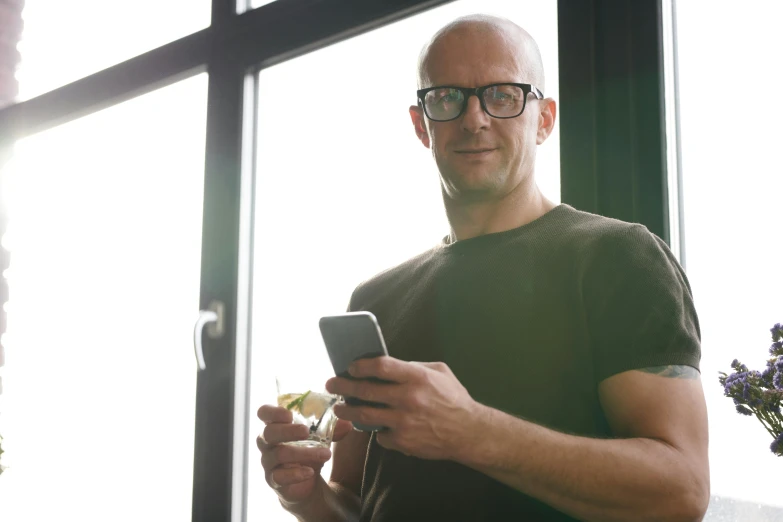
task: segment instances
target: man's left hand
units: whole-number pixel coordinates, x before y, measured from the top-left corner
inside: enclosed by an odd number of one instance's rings
[[[344,404],[335,405],[334,410],[338,418],[367,425],[384,426],[389,430],[377,432],[377,441],[381,446],[423,459],[442,460],[454,460],[465,447],[475,443],[480,434],[475,434],[475,422],[480,406],[474,401],[445,363],[407,362],[387,356],[363,359],[353,362],[348,372],[357,379],[376,378],[390,382],[380,383],[364,380],[352,380],[336,377],[328,380],[326,390],[333,394],[386,404],[388,408],[360,406],[355,407]]]

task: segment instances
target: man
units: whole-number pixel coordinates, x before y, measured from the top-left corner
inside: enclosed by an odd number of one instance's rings
[[[534,180],[535,150],[553,131],[557,104],[544,96],[544,73],[537,45],[526,32],[509,21],[481,15],[457,19],[437,33],[421,53],[418,104],[409,109],[417,137],[433,154],[441,176],[443,199],[452,232],[438,246],[361,284],[351,296],[350,310],[372,310],[381,324],[391,356],[355,362],[353,377],[378,377],[391,384],[334,378],[326,384],[329,392],[388,404],[388,408],[335,406],[340,419],[389,428],[371,435],[338,426],[331,479],[328,483],[318,475],[330,451],[284,446],[281,442],[306,438],[306,427],[292,425],[290,411],[269,406],[260,407],[259,416],[267,425],[258,440],[267,479],[288,510],[307,521],[561,521],[698,521],[704,516],[709,496],[706,408],[698,370],[700,355],[698,324],[687,280],[665,244],[642,227],[581,212],[566,205],[555,205],[541,194]]]

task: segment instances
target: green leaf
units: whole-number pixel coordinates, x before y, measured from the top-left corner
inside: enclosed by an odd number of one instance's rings
[[[309,394],[311,390],[309,390],[303,394],[289,403],[286,407],[286,409],[291,410],[295,407],[299,407],[305,399]]]

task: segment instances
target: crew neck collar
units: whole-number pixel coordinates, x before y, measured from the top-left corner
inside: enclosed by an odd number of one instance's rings
[[[485,234],[466,239],[450,242],[450,235],[444,236],[441,241],[440,246],[447,251],[465,248],[469,248],[470,245],[485,244],[489,244],[502,241],[511,237],[515,237],[520,234],[539,227],[557,218],[566,210],[571,208],[569,205],[561,203],[556,206],[549,211],[530,222],[515,228],[503,231]]]

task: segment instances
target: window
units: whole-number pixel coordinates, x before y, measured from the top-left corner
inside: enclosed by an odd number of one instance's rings
[[[132,2],[108,2],[100,0],[37,0],[26,2],[23,12],[24,26],[22,40],[18,46],[22,59],[17,75],[19,83],[19,100],[31,98],[209,26],[211,4],[210,0],[139,0]]]
[[[712,494],[716,495],[707,520],[779,520],[783,507],[779,476],[783,460],[769,452],[770,436],[755,419],[738,415],[718,383],[718,371],[731,372],[730,363],[736,357],[753,369],[763,370],[770,342],[769,327],[783,319],[780,301],[782,249],[780,199],[783,189],[778,155],[783,107],[779,93],[778,69],[783,47],[783,37],[775,24],[783,15],[783,6],[773,2],[752,0],[739,9],[727,2],[677,1],[677,26],[682,165],[684,260],[701,322],[703,354],[702,373],[710,420],[710,453]]]
[[[0,519],[19,522],[64,519],[88,522],[150,520],[191,521],[196,373],[191,334],[199,297],[207,78],[201,75],[17,142],[12,160],[5,167],[3,196],[11,218],[3,246],[13,255],[7,276],[11,290],[6,308],[8,316],[2,402],[3,463],[9,467],[0,479]]]
[[[254,413],[260,404],[275,403],[275,373],[295,368],[310,375],[314,386],[321,386],[333,373],[317,326],[320,316],[343,312],[357,283],[435,245],[449,231],[442,203],[438,173],[430,152],[417,141],[408,113],[409,106],[416,103],[416,62],[422,46],[437,29],[458,16],[480,12],[505,16],[526,27],[539,43],[547,76],[546,95],[558,98],[557,17],[556,2],[512,4],[501,0],[491,2],[472,0],[457,2],[262,71],[259,78],[259,120],[252,331],[253,335],[250,406],[250,439],[248,520],[293,520],[280,507],[275,493],[266,486],[253,441],[262,428]],[[557,131],[539,148],[537,178],[547,197],[559,202],[559,142]],[[360,114],[346,85],[374,85],[377,89],[372,117]],[[305,104],[296,102],[312,96],[312,78],[330,79],[319,83],[317,97],[327,103]],[[328,477],[329,463],[322,472]]]

